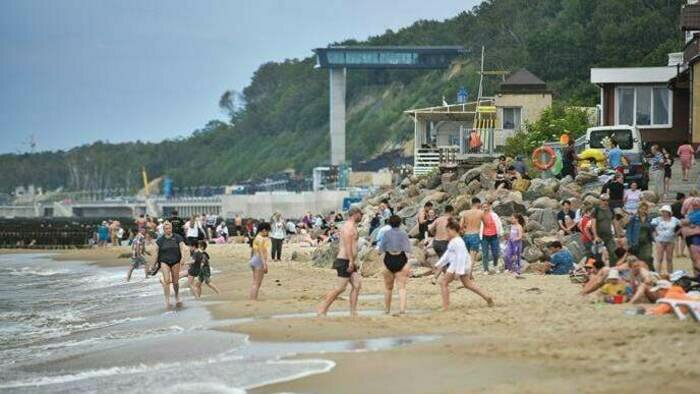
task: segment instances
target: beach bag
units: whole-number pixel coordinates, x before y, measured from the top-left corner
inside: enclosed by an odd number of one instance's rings
[[[520,178],[522,179],[516,179],[513,183],[513,189],[522,193],[526,192],[528,190],[530,183],[530,181],[526,179]]]

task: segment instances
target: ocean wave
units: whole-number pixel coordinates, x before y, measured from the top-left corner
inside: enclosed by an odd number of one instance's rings
[[[194,368],[211,364],[232,361],[242,360],[244,358],[227,352],[222,354],[211,357],[201,360],[192,361],[184,363],[180,362],[148,364],[143,363],[132,366],[123,366],[86,370],[74,373],[50,376],[45,376],[29,379],[0,383],[0,389],[6,389],[26,387],[44,386],[48,385],[69,383],[82,380],[107,377],[118,375],[130,375],[146,373],[151,374],[164,370],[170,371],[179,370],[185,365],[188,370]]]
[[[56,275],[67,274],[71,272],[70,270],[66,269],[44,268],[38,267],[23,267],[19,269],[11,269],[6,273],[14,276],[27,276],[31,275],[40,276],[52,276]]]
[[[145,339],[169,335],[178,334],[189,330],[177,325],[173,325],[168,327],[163,327],[145,330],[116,332],[113,332],[103,336],[95,337],[79,340],[72,340],[35,345],[25,346],[8,349],[0,352],[0,365],[8,365],[31,359],[46,358],[58,350],[64,350],[72,348],[83,347],[115,340],[136,339]]]

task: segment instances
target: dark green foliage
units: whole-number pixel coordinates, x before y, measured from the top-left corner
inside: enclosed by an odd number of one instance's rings
[[[682,0],[491,0],[446,21],[419,21],[408,27],[369,38],[365,43],[352,40],[341,43],[347,45],[463,45],[472,51],[456,68],[446,71],[354,70],[348,73],[347,149],[349,159],[356,161],[378,153],[384,148],[413,138],[413,124],[403,111],[410,108],[439,105],[443,96],[453,103],[458,88],[465,85],[474,96],[478,81],[476,73],[481,46],[486,46],[487,70],[514,70],[525,67],[547,82],[561,103],[591,107],[598,101],[598,90],[588,82],[590,67],[658,65],[666,63],[666,53],[681,50],[682,39],[677,25]],[[120,188],[135,190],[141,186],[140,170],[144,166],[151,177],[169,174],[179,186],[225,184],[266,175],[289,168],[305,171],[328,162],[328,72],[314,68],[314,58],[265,63],[255,73],[251,83],[240,95],[234,92],[221,96],[220,105],[228,117],[228,122],[213,121],[187,138],[154,143],[90,144],[64,152],[50,152],[31,155],[0,155],[0,164],[5,170],[0,178],[0,192],[9,191],[16,185],[33,183],[46,188],[65,187],[69,189]],[[486,94],[493,93],[498,85],[497,77],[486,80]]]
[[[506,139],[505,153],[509,156],[513,157],[517,155],[530,155],[532,151],[546,142],[559,141],[561,134],[569,134],[574,140],[585,133],[586,129],[590,126],[587,112],[581,108],[571,107],[566,107],[556,104],[544,110],[540,118],[535,123],[527,123],[525,126],[525,132],[518,133],[514,136]]]

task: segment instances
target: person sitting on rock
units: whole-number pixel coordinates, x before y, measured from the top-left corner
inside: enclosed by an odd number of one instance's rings
[[[553,241],[548,246],[549,256],[545,261],[545,273],[553,275],[567,275],[574,269],[574,259],[571,253],[567,250],[563,249],[561,242],[557,241]]]
[[[573,233],[576,231],[575,212],[571,210],[571,203],[568,199],[561,202],[562,210],[557,214],[557,218],[559,229],[560,234],[565,236]]]

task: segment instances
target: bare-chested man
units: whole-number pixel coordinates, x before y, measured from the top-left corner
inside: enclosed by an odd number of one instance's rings
[[[481,242],[480,235],[480,229],[482,220],[483,212],[481,209],[481,202],[479,198],[474,197],[471,201],[471,207],[462,213],[460,223],[463,235],[463,239],[471,258],[472,262],[476,261],[476,256],[479,251]]]
[[[358,234],[357,229],[357,225],[363,216],[360,208],[354,207],[349,210],[347,219],[340,229],[339,253],[333,266],[337,271],[338,279],[338,286],[327,295],[324,301],[318,310],[318,315],[325,315],[333,302],[346,290],[348,283],[351,285],[350,300],[350,309],[352,317],[357,315],[357,306],[359,294],[361,287],[361,282],[356,261],[358,252],[357,243]]]
[[[447,225],[453,217],[454,209],[450,204],[445,207],[444,213],[433,222],[429,227],[429,231],[434,235],[432,243],[432,247],[440,259],[446,251],[450,240]],[[437,269],[432,283],[435,284],[441,273],[448,268],[444,266],[442,270]]]

